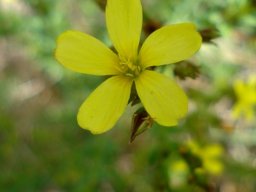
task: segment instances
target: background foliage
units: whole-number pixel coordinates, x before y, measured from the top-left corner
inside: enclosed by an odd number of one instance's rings
[[[130,144],[131,121],[134,108],[129,107],[114,129],[107,133],[95,136],[77,126],[76,115],[79,106],[92,90],[104,80],[104,78],[74,73],[62,67],[53,57],[56,37],[65,30],[74,29],[86,32],[95,36],[110,45],[105,26],[103,0],[54,0],[0,0],[0,7],[0,191],[142,191],[199,191],[256,192],[256,148],[255,109],[256,81],[252,80],[256,78],[256,4],[254,0],[217,0],[213,1],[199,0],[144,0],[144,36],[163,24],[190,21],[196,24],[203,35],[205,42],[200,51],[189,61],[156,69],[168,75],[173,75],[185,89],[190,101],[190,112],[177,127],[167,128],[155,124]],[[238,111],[252,111],[253,117],[248,119],[246,113],[234,115],[234,108],[238,104]]]

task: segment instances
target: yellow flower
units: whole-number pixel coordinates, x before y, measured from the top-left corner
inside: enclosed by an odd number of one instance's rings
[[[170,186],[176,188],[183,186],[185,184],[189,174],[189,167],[185,160],[181,159],[172,159],[168,168],[169,182]]]
[[[57,46],[55,54],[57,60],[66,67],[74,71],[87,74],[98,75],[110,75],[112,76],[100,85],[87,99],[80,108],[77,117],[79,125],[95,134],[101,133],[111,129],[122,114],[128,102],[132,85],[134,82],[139,97],[146,110],[155,121],[164,126],[169,126],[176,125],[178,120],[187,113],[188,102],[186,96],[180,87],[171,79],[156,72],[149,70],[149,67],[173,63],[186,59],[194,54],[201,47],[201,37],[192,23],[187,23],[171,25],[163,27],[153,33],[147,38],[139,51],[138,50],[142,25],[142,9],[140,0],[108,0],[106,8],[106,20],[108,32],[114,46],[117,52],[117,55],[101,42],[88,34],[76,31],[67,31],[60,35],[57,41]]]
[[[198,145],[195,141],[192,140],[188,142],[188,146],[193,154],[197,156],[201,159],[202,163],[202,166],[203,170],[213,175],[218,175],[222,173],[223,169],[223,164],[220,159],[221,158],[223,153],[223,149],[221,145],[217,144],[211,144],[204,146],[203,147]]]
[[[250,76],[248,82],[244,82],[241,80],[239,80],[235,81],[234,86],[234,90],[237,97],[237,101],[233,108],[232,112],[232,116],[235,118],[237,118],[240,116],[245,116],[246,119],[250,121],[251,120],[253,119],[254,113],[254,108],[256,105],[256,76]]]
[[[223,164],[221,160],[220,159],[223,153],[223,149],[221,145],[217,144],[212,144],[207,146],[206,146],[202,149],[201,156],[203,162],[203,166],[205,170],[209,172],[210,174],[217,175],[221,174],[223,170]]]

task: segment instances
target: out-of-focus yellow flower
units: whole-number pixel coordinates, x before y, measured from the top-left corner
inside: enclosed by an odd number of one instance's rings
[[[185,23],[165,26],[152,33],[145,41],[139,51],[140,34],[142,27],[142,9],[140,0],[108,0],[106,8],[106,22],[109,35],[118,54],[116,54],[101,42],[88,34],[76,31],[67,31],[60,35],[57,41],[57,46],[55,54],[56,59],[66,67],[74,71],[87,74],[98,75],[112,75],[104,82],[90,95],[80,108],[77,117],[79,125],[95,134],[102,133],[112,128],[123,112],[128,102],[132,85],[134,82],[139,97],[146,110],[153,119],[160,124],[166,126],[171,126],[176,125],[178,120],[184,116],[187,112],[188,104],[187,97],[181,88],[171,79],[150,69],[150,67],[173,63],[186,59],[193,55],[201,46],[201,37],[192,23]]]
[[[248,82],[243,82],[245,81],[239,80],[235,81],[234,85],[234,89],[237,99],[237,101],[234,106],[232,112],[232,116],[235,118],[244,117],[249,121],[253,119],[254,113],[254,108],[256,105],[256,76],[250,76]]]
[[[174,159],[170,161],[168,172],[169,178],[170,179],[169,183],[171,187],[179,187],[184,185],[185,183],[186,185],[188,174],[189,176],[189,167],[185,161],[185,160],[182,159],[181,158],[177,159]]]
[[[187,144],[192,153],[193,154],[200,158],[202,162],[202,169],[210,174],[214,175],[218,175],[222,173],[223,169],[223,165],[220,159],[223,153],[223,149],[221,145],[217,144],[211,144],[204,146],[203,147],[198,145],[197,143],[193,141],[189,141],[188,144]]]

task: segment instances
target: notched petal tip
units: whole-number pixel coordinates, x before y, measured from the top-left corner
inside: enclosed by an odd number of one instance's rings
[[[81,108],[80,108],[77,115],[77,122],[80,128],[81,128],[90,132],[95,135],[101,134],[108,131],[110,129],[108,128],[104,130],[98,130],[93,127],[87,125],[83,123],[83,118],[84,118],[81,114],[80,112]]]
[[[84,34],[82,32],[73,30],[69,30],[65,31],[58,35],[58,37],[56,39],[56,50],[57,48],[60,43],[65,37],[65,36],[73,34],[71,35],[75,35],[75,33],[80,33]]]
[[[56,45],[55,50],[54,48],[53,56],[58,63],[62,65],[63,65],[61,59],[59,59],[60,51],[59,49],[61,42],[65,35],[71,32],[71,30],[66,30],[68,31],[65,31],[58,35],[58,36],[55,41]]]

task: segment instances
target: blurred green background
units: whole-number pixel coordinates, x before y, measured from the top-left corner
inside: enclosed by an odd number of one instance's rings
[[[92,90],[94,90],[105,78],[75,73],[64,68],[54,60],[55,40],[59,34],[69,29],[79,30],[90,34],[110,45],[106,30],[104,14],[105,0],[0,0],[0,191],[41,191],[48,192],[67,191],[110,192],[114,191],[141,192],[169,191],[222,192],[256,192],[256,119],[254,114],[256,107],[256,0],[217,0],[213,1],[201,0],[143,0],[144,18],[144,36],[164,24],[188,21],[195,23],[204,37],[205,41],[200,51],[188,61],[156,69],[168,75],[174,75],[185,90],[190,100],[190,112],[177,127],[166,128],[155,124],[130,144],[131,122],[134,108],[128,106],[126,112],[112,130],[102,135],[93,135],[77,126],[76,114],[80,105]]]

